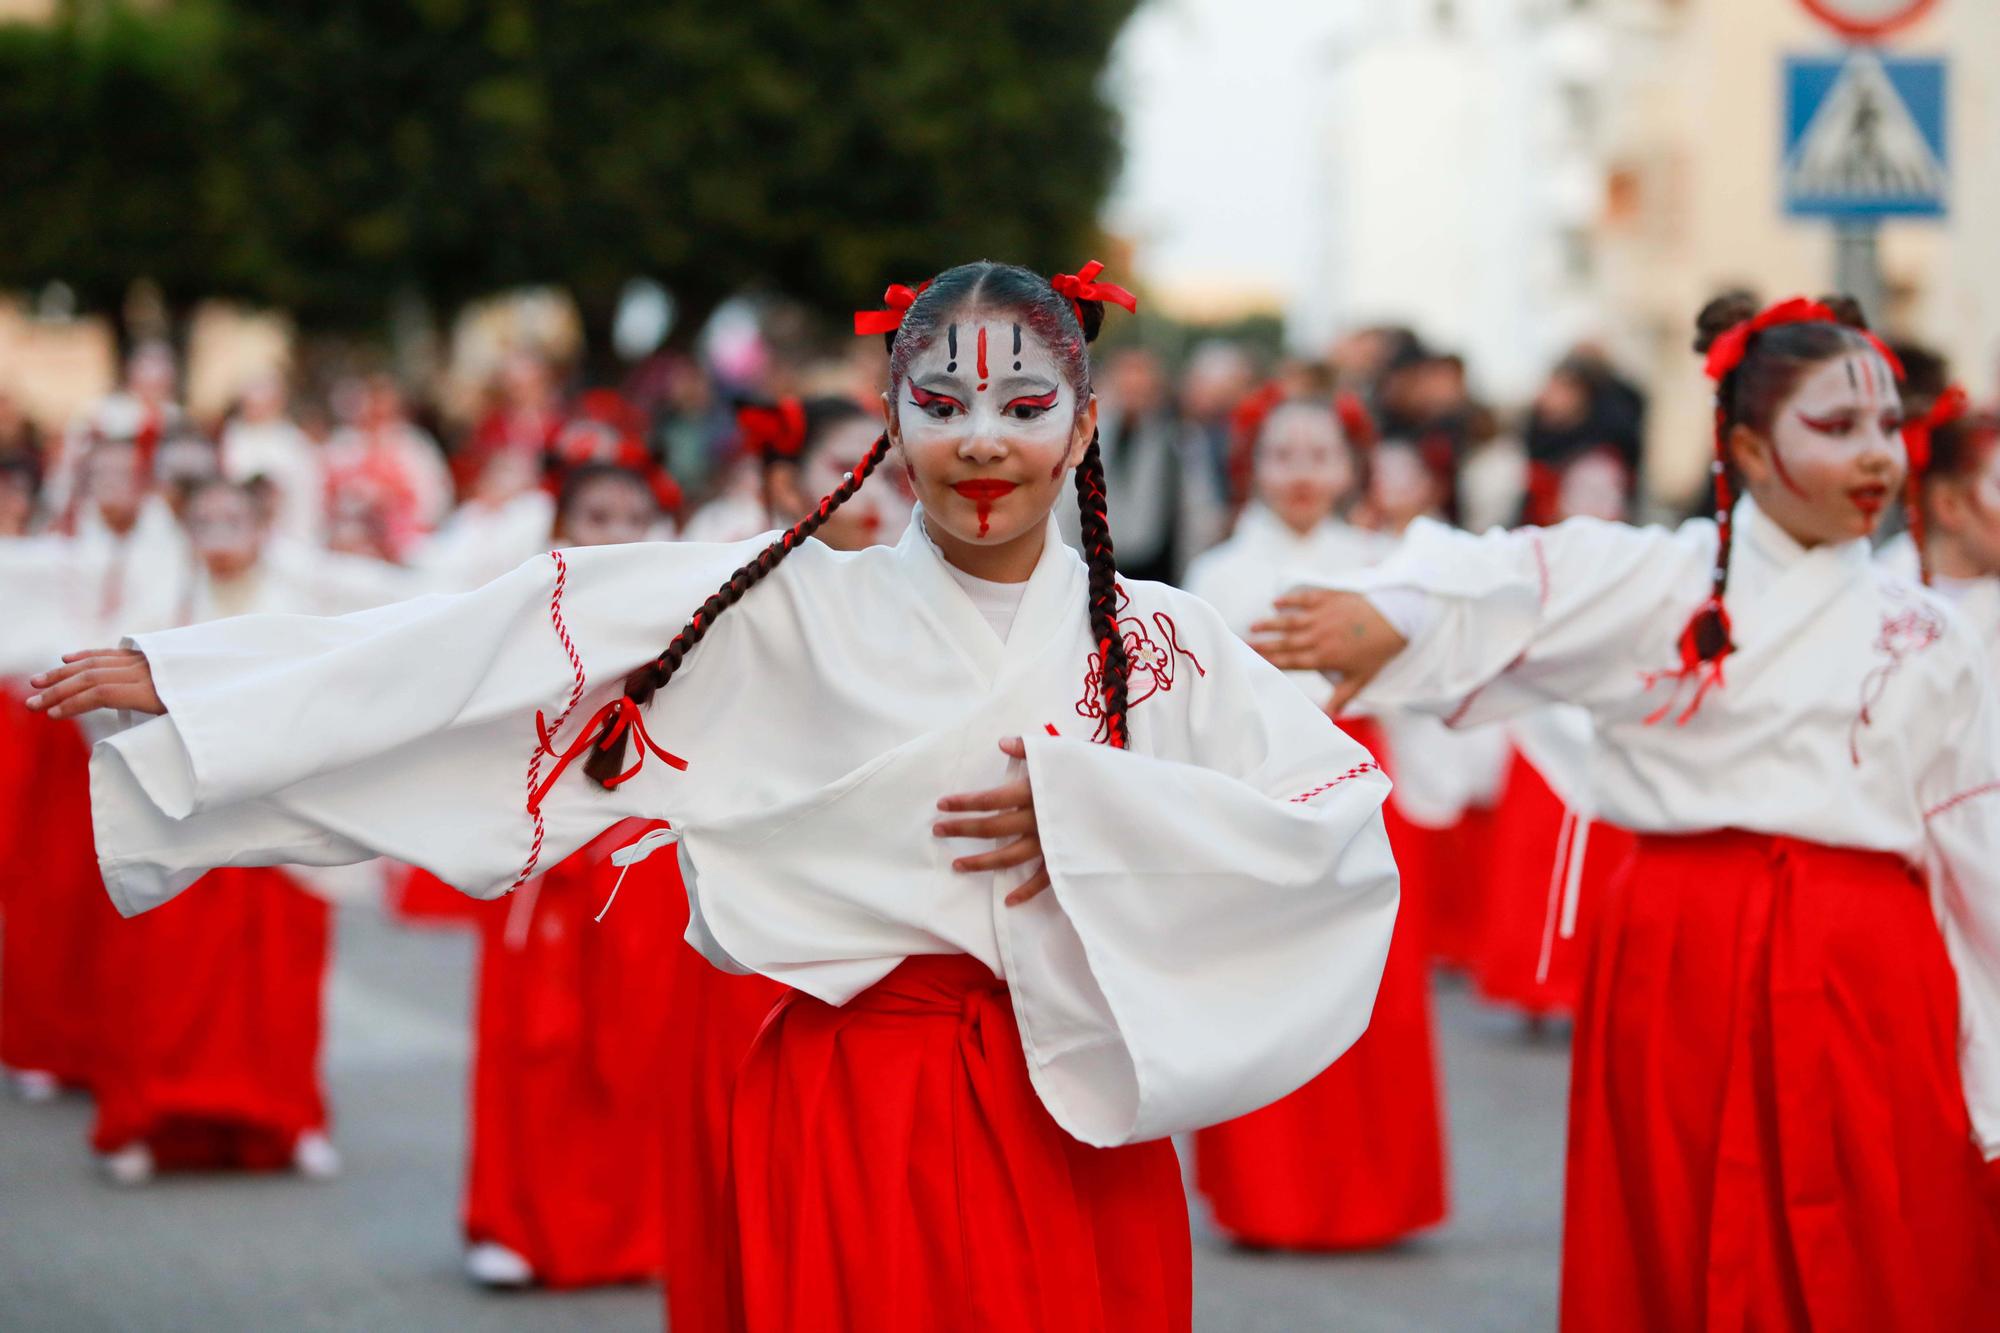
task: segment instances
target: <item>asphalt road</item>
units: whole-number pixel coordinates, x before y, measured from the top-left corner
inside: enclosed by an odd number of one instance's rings
[[[101,1183],[85,1150],[91,1108],[81,1098],[31,1106],[0,1096],[0,1330],[75,1330],[658,1330],[662,1315],[657,1293],[644,1287],[588,1294],[489,1295],[470,1288],[460,1274],[456,1216],[461,1166],[472,940],[458,932],[397,928],[364,907],[340,912],[338,959],[329,995],[328,1070],[344,1174],[326,1185],[285,1178],[169,1178],[134,1191]],[[1453,1215],[1441,1229],[1387,1251],[1327,1258],[1248,1254],[1224,1246],[1196,1220],[1196,1328],[1207,1333],[1550,1330],[1555,1327],[1566,1050],[1561,1030],[1531,1036],[1514,1017],[1481,1008],[1449,979],[1436,992],[1451,1118]]]

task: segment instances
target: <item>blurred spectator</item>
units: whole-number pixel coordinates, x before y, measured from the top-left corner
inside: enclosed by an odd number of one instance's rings
[[[1602,450],[1612,453],[1629,478],[1635,477],[1640,461],[1644,400],[1636,389],[1616,374],[1599,354],[1586,350],[1568,356],[1551,371],[1530,407],[1525,436],[1529,473],[1523,520],[1533,523],[1551,522],[1562,469],[1582,454]]]
[[[273,371],[246,385],[237,411],[221,434],[221,471],[227,479],[244,484],[260,478],[268,485],[268,512],[274,537],[316,545],[321,539],[325,515],[325,479],[318,448],[287,414],[287,391],[282,376]]]
[[[452,457],[451,466],[460,496],[469,495],[489,463],[500,454],[518,455],[537,470],[565,420],[554,372],[542,355],[521,349],[506,356],[493,385],[491,406],[476,424],[472,432]]]
[[[18,459],[28,459],[38,470],[45,465],[41,433],[13,393],[5,387],[0,387],[0,462]]]
[[[30,535],[35,527],[40,478],[37,458],[24,453],[0,454],[0,538],[23,537]]]
[[[436,442],[407,418],[401,389],[389,374],[371,375],[361,387],[353,424],[336,431],[324,449],[329,494],[357,492],[379,510],[392,557],[405,559],[420,538],[436,528],[451,509],[453,489],[451,476]]]
[[[1189,560],[1221,537],[1226,517],[1225,503],[1202,435],[1177,412],[1160,358],[1144,348],[1126,348],[1113,353],[1096,383],[1100,399],[1099,432],[1113,540],[1119,571],[1133,578],[1175,581]],[[1065,531],[1074,539],[1072,508],[1066,511]]]

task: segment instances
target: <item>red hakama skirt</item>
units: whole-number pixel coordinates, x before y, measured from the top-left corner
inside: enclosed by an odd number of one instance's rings
[[[403,924],[420,927],[477,927],[486,913],[487,904],[460,892],[428,872],[413,866],[395,868],[389,876],[386,894],[389,913]]]
[[[1483,929],[1473,973],[1483,998],[1518,1009],[1531,1016],[1575,1011],[1589,939],[1613,876],[1631,852],[1635,840],[1628,830],[1573,816],[1533,765],[1518,751],[1514,752],[1494,819]],[[1558,928],[1562,894],[1571,875],[1577,879],[1577,917],[1573,934],[1565,939]]]
[[[1300,1250],[1336,1250],[1380,1246],[1441,1221],[1447,1213],[1446,1162],[1423,925],[1432,867],[1402,873],[1402,899],[1368,1030],[1332,1066],[1295,1092],[1259,1110],[1195,1134],[1196,1181],[1217,1227],[1241,1244]],[[1414,829],[1391,809],[1385,809],[1385,821],[1400,870]],[[1372,725],[1349,728],[1379,756],[1379,733]]]
[[[652,1280],[664,1269],[665,1107],[676,1075],[668,1068],[670,1009],[666,955],[685,926],[686,897],[671,848],[631,866],[612,908],[596,922],[621,871],[607,857],[653,826],[636,820],[620,824],[499,902],[474,904],[481,935],[469,1161],[463,1224],[469,1242],[495,1242],[525,1257],[539,1285],[561,1288]]]
[[[900,1330],[1184,1331],[1192,1325],[1191,1250],[1184,1197],[1173,1147],[1164,1140],[1106,1150],[1084,1146],[1060,1130],[1031,1087],[1007,988],[970,956],[915,957],[841,1008],[789,993],[759,1036],[740,1075],[734,1112],[735,1327],[759,1333],[896,1333]]]
[[[738,1074],[760,1029],[788,988],[761,976],[724,973],[680,940],[665,941],[663,961],[670,974],[668,1009],[671,1014],[664,1080],[667,1101],[665,1201],[667,1327],[676,1331],[728,1328],[732,1305],[727,1271],[730,1233],[729,1170],[731,1113]]]
[[[329,908],[277,868],[227,868],[210,871],[179,897],[113,927],[106,944],[100,1008],[103,1025],[93,1148],[106,1153],[145,1142],[161,1169],[277,1169],[289,1166],[298,1136],[325,1127],[326,1113],[318,1066],[323,984],[329,946]]]
[[[1921,879],[1895,856],[1731,831],[1691,836],[1645,836],[1610,892],[1590,963],[1575,1039],[1562,1293],[1566,1330],[1959,1330],[2000,1326],[2000,1259],[1959,1077],[1956,981]]]
[[[51,720],[21,709],[11,725],[7,762],[17,791],[4,881],[0,881],[0,1064],[14,1070],[47,1072],[68,1086],[92,1085],[97,1065],[97,977],[108,936],[122,925],[99,877],[91,823],[87,770],[89,747],[73,722]]]

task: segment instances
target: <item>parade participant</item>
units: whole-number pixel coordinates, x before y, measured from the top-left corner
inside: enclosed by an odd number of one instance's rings
[[[610,857],[657,825],[637,820],[622,822],[518,889],[506,903],[474,903],[480,946],[466,1193],[462,1212],[468,1275],[483,1285],[573,1287],[658,1279],[665,1255],[666,1105],[680,1094],[680,1070],[667,1054],[687,1021],[668,1003],[676,966],[663,964],[662,951],[686,928],[686,899],[673,859],[659,856],[627,870]],[[553,533],[557,547],[604,546],[645,540],[659,511],[647,476],[614,464],[586,462],[568,471]],[[616,912],[601,911],[614,891],[621,893]]]
[[[23,790],[36,793],[33,820],[17,824],[5,893],[6,930],[0,932],[0,1060],[21,1095],[37,1101],[94,1082],[97,1064],[96,980],[106,937],[118,921],[106,910],[92,852],[87,777],[88,737],[74,722],[32,717],[25,719],[9,762]],[[56,660],[80,634],[99,639],[181,623],[189,596],[186,540],[142,460],[141,441],[129,438],[90,438],[78,463],[66,522],[37,536],[0,541],[0,675],[17,698],[28,693],[25,678]]]
[[[1940,361],[1933,391],[1909,403],[1910,418],[1904,432],[1911,470],[1904,503],[1909,529],[1884,545],[1879,555],[1887,566],[1908,577],[1919,578],[1953,604],[1986,649],[1990,661],[2000,666],[2000,447],[2000,415],[1974,410],[1964,387],[1948,383]]]
[[[453,494],[452,476],[435,441],[407,417],[401,388],[389,374],[370,375],[359,389],[354,421],[333,434],[325,446],[323,458],[329,493],[336,494],[352,489],[371,495],[383,514],[392,559],[407,560],[422,538],[437,528],[451,510]]]
[[[763,459],[767,506],[773,522],[784,526],[810,510],[816,498],[837,488],[844,474],[865,456],[877,433],[877,425],[867,412],[847,398],[817,397],[802,401],[788,397],[772,405],[750,404],[739,411],[739,423]],[[892,486],[865,489],[832,513],[814,535],[834,550],[857,550],[879,543],[893,542],[907,524],[910,508]]]
[[[1384,814],[1402,874],[1403,902],[1368,1030],[1333,1066],[1293,1094],[1246,1116],[1196,1133],[1196,1180],[1217,1227],[1239,1243],[1304,1250],[1335,1250],[1386,1244],[1444,1219],[1447,1207],[1446,1168],[1421,903],[1427,885],[1411,872],[1405,849],[1426,836],[1396,813],[1407,766],[1393,736],[1373,719],[1346,723],[1398,782]],[[1254,435],[1252,497],[1229,540],[1198,558],[1189,570],[1187,589],[1214,605],[1239,636],[1270,614],[1275,599],[1301,582],[1371,565],[1393,548],[1393,541],[1342,522],[1337,515],[1358,484],[1358,467],[1333,409],[1326,403],[1295,401],[1274,408]],[[1331,700],[1333,685],[1318,672],[1294,672],[1289,677],[1317,707]]]
[[[290,1169],[317,1180],[336,1174],[340,1159],[326,1133],[327,1115],[318,1066],[322,996],[331,933],[328,909],[296,873],[253,865],[212,870],[194,892],[110,930],[98,978],[99,1067],[92,1144],[112,1181],[139,1184],[161,1169]],[[190,607],[194,622],[253,613],[327,612],[351,609],[354,601],[329,595],[325,582],[295,583],[263,560],[267,534],[246,486],[213,480],[190,495],[186,519],[198,563]]]
[[[274,537],[312,548],[321,544],[326,523],[326,486],[318,448],[287,413],[286,387],[282,375],[272,370],[250,381],[243,392],[238,410],[223,429],[220,441],[220,470],[225,477],[242,483],[262,478],[271,488],[271,530]]]
[[[1980,1171],[2000,1150],[2000,746],[1981,645],[1930,593],[1874,566],[1867,541],[1904,474],[1894,367],[1870,336],[1826,306],[1796,299],[1765,310],[1726,298],[1702,311],[1698,344],[1716,386],[1716,518],[1665,531],[1574,519],[1553,528],[1472,536],[1426,525],[1386,564],[1341,582],[1367,591],[1301,593],[1268,629],[1265,650],[1281,666],[1342,671],[1340,696],[1428,706],[1476,719],[1555,700],[1586,706],[1596,731],[1592,779],[1607,818],[1639,832],[1638,848],[1605,904],[1578,1018],[1572,1086],[1562,1304],[1568,1329],[1971,1328],[1990,1322],[2000,1268]]]
[[[92,762],[106,888],[127,912],[163,902],[209,861],[338,861],[389,853],[484,894],[523,882],[623,818],[671,819],[690,896],[689,936],[713,961],[793,985],[739,1074],[732,1124],[732,1293],[746,1328],[1189,1328],[1191,1243],[1171,1133],[1235,1116],[1289,1093],[1328,1065],[1365,1027],[1395,914],[1396,876],[1378,811],[1388,785],[1373,763],[1193,596],[1114,577],[1085,345],[1118,289],[1096,281],[1100,265],[1051,279],[984,261],[955,268],[859,322],[891,344],[885,432],[834,493],[780,537],[720,548],[686,543],[557,552],[477,591],[334,620],[257,617],[139,639],[40,676],[30,705],[65,717],[104,706],[161,714],[108,741]],[[921,502],[900,544],[841,554],[807,538],[895,450]],[[1074,474],[1089,536],[1083,558],[1052,537],[1054,502]]]
[[[1574,1012],[1592,925],[1603,902],[1607,884],[1631,850],[1631,833],[1595,818],[1596,805],[1588,775],[1591,732],[1589,713],[1573,705],[1552,705],[1512,719],[1504,727],[1511,751],[1492,825],[1480,933],[1472,970],[1481,998],[1519,1010],[1534,1028],[1546,1016]],[[1578,516],[1621,522],[1628,516],[1631,478],[1616,451],[1590,448],[1546,467],[1542,486],[1548,507],[1538,521],[1555,522]]]

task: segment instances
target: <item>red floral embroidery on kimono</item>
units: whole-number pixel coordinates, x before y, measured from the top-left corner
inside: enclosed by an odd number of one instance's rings
[[[1124,614],[1131,602],[1123,583],[1117,584],[1119,618],[1117,622],[1129,666],[1127,708],[1131,709],[1154,694],[1173,689],[1181,657],[1191,664],[1199,677],[1207,674],[1198,659],[1179,642],[1177,625],[1166,612],[1154,611],[1148,619]],[[1092,740],[1102,744],[1108,737],[1108,723],[1104,710],[1102,654],[1094,651],[1089,654],[1083,693],[1076,706],[1078,716],[1096,721],[1097,728]]]
[[[1872,709],[1881,701],[1889,682],[1907,658],[1932,646],[1944,633],[1943,623],[1933,608],[1902,593],[1892,593],[1904,607],[1884,614],[1874,649],[1883,659],[1864,677],[1859,711],[1850,729],[1850,755],[1854,765],[1860,765],[1859,741],[1862,729],[1872,724]]]

